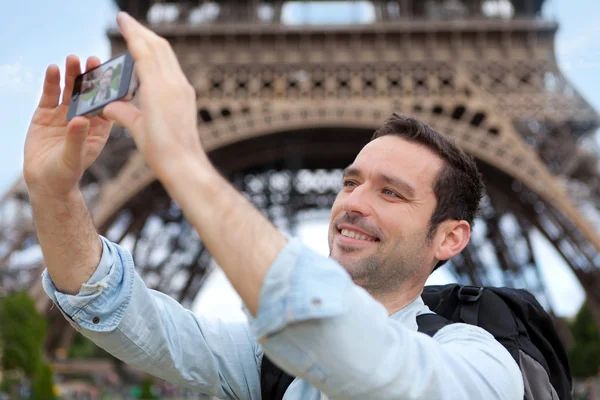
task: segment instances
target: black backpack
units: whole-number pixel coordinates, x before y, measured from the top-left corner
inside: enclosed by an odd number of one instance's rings
[[[418,330],[432,337],[441,328],[454,322],[462,322],[479,326],[493,335],[509,352],[520,367],[523,375],[525,387],[525,400],[572,400],[572,380],[566,352],[551,319],[531,293],[521,289],[463,286],[454,284],[435,286],[425,286],[422,296],[424,303],[437,314],[425,314],[417,317]],[[285,392],[295,378],[283,372],[264,355],[261,367],[261,388],[262,400],[281,400]]]

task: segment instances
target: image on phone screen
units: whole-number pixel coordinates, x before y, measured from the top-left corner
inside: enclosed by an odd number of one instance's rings
[[[124,57],[119,57],[85,74],[82,81],[77,114],[80,115],[84,114],[91,110],[98,108],[114,100],[118,97],[121,76],[123,71],[123,65]]]

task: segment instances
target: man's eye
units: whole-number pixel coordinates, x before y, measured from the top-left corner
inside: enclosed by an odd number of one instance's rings
[[[343,186],[346,187],[353,187],[357,186],[356,182],[355,182],[351,180],[344,180],[343,182]]]
[[[389,189],[383,189],[382,193],[383,192],[386,195],[398,198],[400,198],[400,196],[396,193],[393,191]]]

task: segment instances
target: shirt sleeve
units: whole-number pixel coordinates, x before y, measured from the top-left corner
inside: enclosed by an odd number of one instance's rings
[[[442,329],[433,338],[410,329],[388,316],[386,309],[363,289],[355,285],[346,271],[335,261],[317,254],[295,239],[279,254],[264,280],[259,301],[259,308],[255,319],[248,314],[251,328],[269,358],[289,373],[302,378],[333,399],[459,399],[463,400],[490,399],[523,400],[523,385],[520,370],[506,349],[489,334],[480,328],[464,324],[453,324]]]
[[[112,331],[118,326],[122,319],[126,309],[130,302],[135,272],[131,255],[124,250],[120,251],[118,246],[114,245],[104,237],[100,237],[102,241],[102,253],[101,260],[96,270],[87,282],[82,285],[78,294],[74,295],[65,294],[57,290],[46,268],[42,274],[42,282],[44,290],[54,303],[58,305],[61,311],[74,325],[77,330],[84,329],[107,332]],[[123,268],[130,264],[132,268]]]
[[[133,260],[128,251],[102,237],[103,244],[102,259],[95,272],[76,296],[58,292],[47,271],[43,271],[43,288],[74,328],[113,355],[126,363],[165,380],[220,398],[243,399],[260,399],[260,362],[262,358],[262,349],[254,340],[246,322],[232,323],[216,319],[212,320],[196,315],[165,294],[147,288],[139,275],[135,272]]]

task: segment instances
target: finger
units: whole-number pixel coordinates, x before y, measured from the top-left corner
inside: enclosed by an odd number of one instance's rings
[[[65,86],[63,91],[62,104],[69,105],[72,95],[73,88],[76,77],[81,74],[81,70],[80,61],[78,57],[74,55],[69,55],[65,62],[66,67],[65,70]]]
[[[98,57],[92,56],[93,57],[89,57],[86,62],[86,72],[94,68],[98,67],[101,63],[100,59]]]
[[[59,102],[61,90],[60,87],[60,71],[57,65],[49,65],[46,71],[42,95],[38,107],[43,108],[53,108],[57,106]]]
[[[143,26],[125,12],[119,12],[117,19],[118,26],[127,44],[127,47],[135,61],[138,62],[146,60],[152,57],[149,42],[156,34]]]
[[[133,104],[121,101],[117,101],[111,103],[104,107],[103,112],[103,116],[109,120],[114,121],[128,129],[135,138],[142,134],[143,126],[143,122],[142,115],[139,109],[135,106]]]
[[[168,72],[171,77],[176,73],[183,75],[174,51],[168,42],[124,12],[120,12],[117,18],[120,29],[127,43],[128,48],[139,69],[141,69],[140,76],[147,74],[144,70],[154,70],[158,69],[164,72]]]
[[[63,159],[64,163],[71,169],[77,169],[82,167],[86,140],[89,132],[89,120],[84,117],[75,117],[68,123],[67,130],[66,143],[64,148]]]

